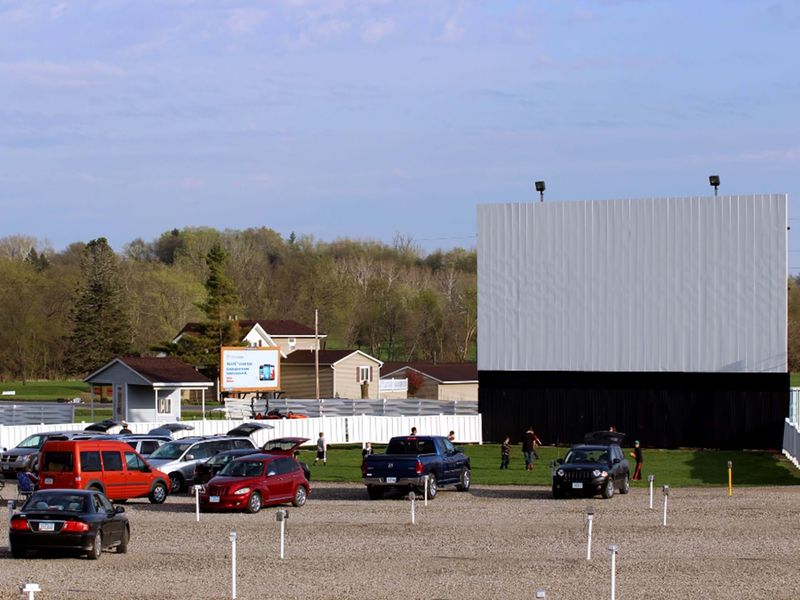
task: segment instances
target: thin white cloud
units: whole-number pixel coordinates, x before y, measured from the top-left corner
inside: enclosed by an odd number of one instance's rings
[[[373,21],[367,24],[362,34],[362,38],[365,42],[372,43],[378,42],[390,35],[395,31],[395,23],[390,19],[379,21]]]
[[[760,152],[743,153],[740,158],[746,162],[771,162],[778,161],[793,162],[800,161],[800,146],[793,148],[785,148],[765,150]]]
[[[269,14],[266,10],[255,8],[239,8],[231,11],[225,23],[228,30],[235,34],[246,34],[251,33],[257,29],[264,21]]]
[[[443,28],[441,36],[444,41],[451,43],[456,42],[462,39],[465,30],[458,23],[456,17],[452,17],[446,21]]]
[[[52,61],[30,60],[12,62],[0,62],[0,73],[4,74],[23,82],[47,85],[64,86],[82,86],[97,82],[102,79],[122,77],[126,74],[123,69],[115,65],[98,61],[78,63],[60,63]]]

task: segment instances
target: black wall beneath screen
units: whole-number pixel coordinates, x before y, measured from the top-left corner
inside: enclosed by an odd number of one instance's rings
[[[507,434],[516,443],[527,425],[532,425],[544,444],[579,442],[587,431],[607,430],[612,425],[628,435],[626,445],[639,438],[645,447],[694,447],[740,449],[780,449],[784,419],[788,414],[789,373],[542,372],[479,371],[479,409],[483,417],[483,437],[488,442],[499,442]]]

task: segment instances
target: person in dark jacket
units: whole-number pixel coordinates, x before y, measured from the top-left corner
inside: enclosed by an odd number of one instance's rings
[[[534,459],[539,459],[535,449],[537,445],[541,445],[541,442],[531,426],[528,427],[523,436],[522,448],[526,464],[526,470],[533,470],[533,463]]]
[[[502,444],[501,449],[501,462],[500,469],[508,469],[510,460],[510,437],[506,436]]]
[[[636,464],[635,471],[632,478],[634,480],[641,480],[641,471],[643,463],[643,454],[639,439],[635,441],[634,451],[630,453],[630,456],[635,459]]]

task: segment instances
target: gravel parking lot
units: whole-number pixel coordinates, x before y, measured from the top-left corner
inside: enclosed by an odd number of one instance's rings
[[[133,531],[128,555],[103,554],[98,562],[61,556],[13,560],[0,540],[0,598],[19,598],[19,585],[32,580],[44,588],[37,598],[175,598],[230,598],[230,530],[238,531],[238,597],[244,599],[277,598],[367,598],[532,599],[537,588],[546,588],[548,600],[610,598],[608,544],[618,543],[617,598],[739,598],[800,599],[800,487],[772,488],[737,488],[729,499],[724,489],[686,488],[671,490],[667,528],[661,526],[661,493],[658,489],[654,512],[647,509],[647,491],[640,488],[607,501],[597,498],[554,501],[546,488],[474,487],[468,494],[445,490],[427,507],[419,506],[416,526],[410,523],[410,502],[400,498],[368,502],[362,485],[318,483],[305,508],[289,510],[286,560],[279,560],[279,531],[274,507],[257,514],[203,514],[196,524],[193,497],[171,497],[162,507],[136,500],[125,505]],[[584,511],[589,504],[596,509],[592,562],[586,562]]]

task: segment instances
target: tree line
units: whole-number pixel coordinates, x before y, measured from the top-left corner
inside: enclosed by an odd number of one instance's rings
[[[152,354],[158,349],[169,349],[169,342],[187,322],[202,322],[208,327],[228,319],[291,319],[313,327],[314,309],[319,309],[320,331],[328,335],[328,348],[359,348],[383,360],[474,361],[477,329],[477,263],[475,250],[459,248],[424,253],[409,237],[399,236],[391,243],[345,239],[327,242],[293,234],[285,238],[273,230],[265,227],[222,231],[207,227],[168,230],[152,241],[134,240],[115,253],[104,238],[75,243],[58,252],[32,236],[12,236],[0,239],[0,378],[19,380],[84,376],[118,354]],[[232,335],[219,329],[219,339]],[[177,355],[191,354],[185,347]]]

